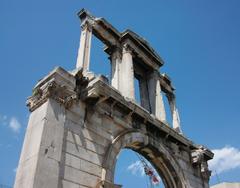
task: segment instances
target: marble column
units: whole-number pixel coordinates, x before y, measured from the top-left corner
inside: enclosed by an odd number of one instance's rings
[[[89,70],[90,56],[91,43],[92,33],[92,29],[89,25],[85,23],[81,28],[82,28],[80,40],[80,45],[79,47],[77,61],[76,68],[83,68],[84,71],[88,71]]]
[[[149,97],[148,87],[147,82],[147,80],[145,76],[144,77],[142,76],[139,80],[140,97],[141,101],[141,106],[150,112],[151,112]]]
[[[120,79],[119,72],[121,61],[121,53],[120,49],[115,49],[113,53],[111,55],[111,85],[115,88],[119,90],[120,89],[119,86]]]
[[[148,88],[150,104],[151,112],[153,114],[160,120],[162,121],[166,121],[166,113],[163,98],[161,90],[160,80],[159,79],[158,72],[155,70],[149,75],[148,80]]]
[[[156,109],[155,113],[157,118],[158,118],[162,121],[166,122],[167,121],[165,108],[163,98],[163,94],[161,90],[160,80],[158,78],[156,85]]]
[[[123,96],[127,97],[134,100],[135,99],[134,82],[134,72],[133,63],[132,50],[128,45],[124,45],[123,48],[122,57],[122,61],[119,67],[119,76],[120,80],[119,85],[120,86],[119,89]]]
[[[182,134],[182,132],[180,124],[180,119],[177,107],[176,106],[176,99],[174,95],[168,95],[168,99],[172,115],[172,119],[173,129],[174,129],[178,132]]]

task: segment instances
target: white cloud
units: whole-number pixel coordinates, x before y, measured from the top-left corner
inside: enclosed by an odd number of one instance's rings
[[[139,160],[131,164],[127,167],[127,170],[131,172],[132,174],[137,176],[140,175],[141,177],[148,176],[151,178],[151,181],[153,185],[158,185],[161,181],[161,179],[157,172],[147,160],[146,160],[143,162],[147,164],[142,165],[144,164]],[[146,175],[145,173],[144,166],[147,167],[148,170],[153,171],[153,176]]]
[[[138,175],[141,174],[139,175],[144,176],[145,172],[144,174],[144,168],[141,162],[142,161],[135,161],[134,163],[130,164],[127,168],[128,172],[129,171],[134,175]]]
[[[16,117],[13,117],[10,119],[9,126],[12,130],[13,132],[18,133],[20,131],[21,125],[17,119]]]
[[[219,174],[238,168],[240,168],[240,149],[234,147],[228,146],[226,146],[220,149],[216,149],[212,150],[214,154],[214,156],[213,160],[209,161],[209,166],[210,170],[212,170],[214,176],[216,173],[217,172]],[[143,176],[145,175],[143,164],[138,160],[128,166],[127,169],[129,171],[134,175],[138,175]],[[146,161],[148,166],[154,169],[148,161]],[[157,175],[157,173],[155,170],[155,174]]]
[[[226,172],[233,169],[240,168],[240,150],[236,148],[229,146],[225,146],[224,148],[212,150],[214,154],[214,156],[213,160],[209,161],[209,167],[213,172],[213,174]]]

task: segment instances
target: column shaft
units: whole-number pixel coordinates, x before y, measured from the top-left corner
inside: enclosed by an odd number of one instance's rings
[[[120,92],[126,97],[133,99],[135,99],[134,82],[134,75],[133,62],[132,53],[128,46],[124,46],[123,51],[122,57],[122,61],[119,68],[120,84]]]
[[[116,50],[112,53],[111,58],[111,84],[114,88],[119,89],[119,84],[120,80],[119,73],[119,67],[121,63],[121,55],[119,51],[120,50]]]
[[[175,96],[168,96],[169,103],[172,115],[173,127],[177,132],[182,133],[181,127],[180,124],[180,119],[177,107],[176,106],[176,100]]]
[[[156,117],[160,119],[162,121],[167,121],[166,118],[166,114],[165,107],[164,103],[161,89],[160,81],[158,78],[156,85],[156,109],[155,113]]]
[[[82,29],[80,40],[80,45],[79,47],[77,61],[76,68],[83,68],[83,70],[87,71],[89,70],[90,56],[91,43],[92,33],[92,29],[87,26],[84,26]]]
[[[148,87],[149,99],[150,103],[151,113],[155,115],[158,119],[162,121],[166,121],[166,115],[163,98],[161,90],[160,82],[158,74],[158,72],[154,71],[149,75],[148,80]]]
[[[141,102],[141,106],[150,112],[151,112],[150,104],[149,100],[149,96],[147,83],[147,79],[146,78],[142,78],[140,79],[139,79],[140,95]]]

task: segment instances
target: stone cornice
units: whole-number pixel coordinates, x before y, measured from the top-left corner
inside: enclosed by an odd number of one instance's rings
[[[74,76],[69,73],[63,69],[59,67],[56,67],[50,74],[44,78],[37,84],[33,90],[32,96],[28,98],[27,102],[27,106],[28,106],[30,111],[33,111],[44,103],[50,98],[54,99],[58,102],[62,104],[67,108],[71,106],[72,102],[77,99],[77,94],[75,91],[75,86],[76,82]]]
[[[202,147],[204,146],[199,146],[199,148],[197,149],[193,149],[191,153],[191,157],[193,166],[198,167],[203,178],[208,179],[209,179],[211,175],[211,171],[208,168],[208,166],[207,161],[213,158],[213,153],[208,150],[209,149]]]
[[[128,111],[143,120],[143,122],[145,121],[146,126],[151,124],[155,126],[168,139],[172,140],[179,145],[183,145],[183,146],[188,148],[194,152],[195,151],[200,151],[203,156],[205,161],[209,160],[213,158],[213,153],[208,149],[206,147],[197,145],[193,143],[193,142],[177,132],[172,128],[164,122],[163,122],[159,120],[154,116],[149,114],[150,113],[134,102],[125,98],[116,90],[99,79],[96,78],[90,82],[88,87],[85,89],[82,100],[87,101],[88,101],[95,98],[101,101],[101,98],[107,99],[108,98],[115,102],[115,106],[117,105],[123,107],[123,111]]]

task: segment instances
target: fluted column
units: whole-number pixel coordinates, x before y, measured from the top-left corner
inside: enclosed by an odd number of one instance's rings
[[[120,78],[119,72],[121,61],[121,53],[120,49],[115,49],[113,53],[111,55],[111,85],[115,88],[119,90],[119,86]]]
[[[133,63],[132,50],[128,45],[124,45],[123,48],[122,57],[122,61],[119,67],[119,72],[120,80],[119,84],[120,86],[119,88],[121,93],[126,97],[133,99],[135,99],[134,84],[134,74]]]
[[[90,56],[91,43],[92,33],[92,28],[86,23],[80,28],[82,28],[80,40],[80,45],[79,47],[77,61],[76,68],[83,68],[84,71],[88,71],[89,70]]]
[[[181,127],[180,124],[180,119],[177,107],[176,106],[176,99],[174,95],[168,95],[168,99],[172,115],[172,121],[173,127],[177,132],[182,133]]]

